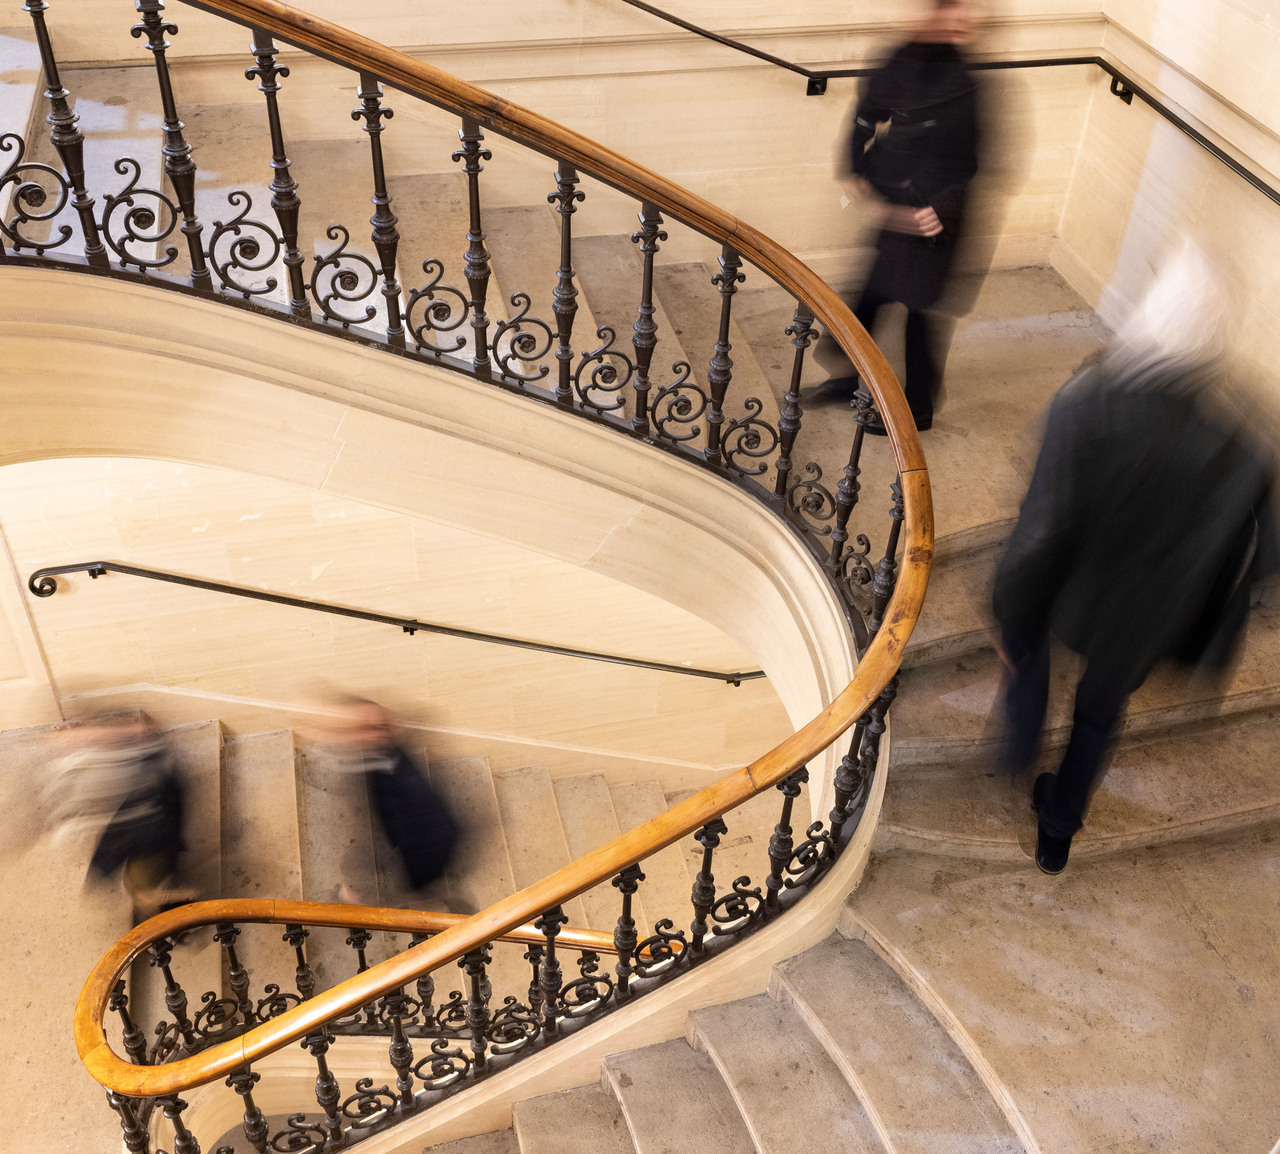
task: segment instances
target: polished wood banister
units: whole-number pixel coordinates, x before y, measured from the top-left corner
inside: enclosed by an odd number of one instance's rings
[[[155,918],[118,942],[97,965],[80,993],[75,1014],[76,1049],[91,1075],[109,1089],[134,1098],[172,1094],[217,1080],[314,1031],[333,1018],[379,998],[493,940],[521,936],[533,919],[691,833],[723,813],[783,779],[823,751],[867,711],[896,672],[923,601],[933,549],[933,521],[926,463],[909,409],[886,360],[837,294],[799,259],[749,225],[677,185],[570,130],[397,51],[273,0],[182,0],[189,4],[269,33],[349,68],[370,72],[390,86],[477,121],[500,134],[574,165],[599,180],[654,205],[699,231],[729,244],[804,303],[854,361],[874,396],[899,469],[903,504],[902,561],[884,620],[860,662],[854,679],[821,713],[766,754],[654,818],[474,916],[452,920],[427,941],[317,995],[239,1037],[180,1060],[155,1067],[133,1065],[117,1056],[108,1045],[102,1021],[114,984],[160,923]],[[310,903],[265,902],[271,916],[248,918],[243,914],[218,920],[261,920],[396,929],[377,920],[410,916],[411,912],[340,906],[333,922],[315,921]],[[243,909],[245,903],[209,903]],[[175,911],[173,918],[198,916]]]

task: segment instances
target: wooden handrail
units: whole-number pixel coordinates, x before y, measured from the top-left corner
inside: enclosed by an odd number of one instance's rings
[[[215,1081],[320,1028],[326,1022],[389,993],[491,941],[520,933],[533,919],[697,830],[711,820],[782,780],[823,751],[867,711],[896,672],[923,602],[933,550],[933,516],[925,459],[906,400],[886,360],[837,294],[799,259],[749,225],[672,182],[573,131],[397,51],[274,0],[182,0],[188,4],[271,34],[341,65],[373,74],[386,84],[478,122],[497,133],[577,167],[592,176],[733,247],[812,310],[853,361],[877,402],[899,471],[903,503],[902,555],[896,586],[880,628],[862,658],[852,681],[821,713],[766,754],[650,820],[479,913],[446,926],[426,942],[373,967],[235,1038],[178,1061],[154,1067],[132,1065],[111,1050],[102,1023],[111,991],[131,959],[146,946],[138,935],[156,920],[128,934],[100,960],[83,987],[75,1011],[75,1045],[86,1068],[104,1087],[134,1098],[172,1094]],[[398,918],[407,912],[338,906],[340,926],[364,925],[360,918]],[[307,904],[271,902],[271,921],[306,920],[281,913]],[[228,910],[241,909],[248,903],[211,903]]]

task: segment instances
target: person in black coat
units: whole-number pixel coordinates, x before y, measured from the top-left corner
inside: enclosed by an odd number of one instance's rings
[[[938,0],[910,42],[901,45],[867,82],[857,105],[847,163],[858,188],[869,188],[886,203],[885,217],[876,242],[877,258],[853,310],[862,326],[872,333],[880,309],[894,301],[907,306],[904,391],[919,430],[931,427],[950,324],[936,313],[945,292],[965,226],[969,187],[978,170],[980,128],[977,85],[959,48],[972,34],[974,19],[968,0]],[[856,375],[832,378],[808,400],[850,399],[857,383]],[[876,422],[867,431],[883,434],[883,426]]]
[[[1076,696],[1072,731],[1058,773],[1038,776],[1032,797],[1039,819],[1037,863],[1047,873],[1063,869],[1126,705],[1156,663],[1173,658],[1207,671],[1224,671],[1237,645],[1255,582],[1280,568],[1271,501],[1271,456],[1241,430],[1215,388],[1222,331],[1229,314],[1229,299],[1211,265],[1190,245],[1164,271],[1113,347],[1069,381],[1052,403],[1042,447],[1026,499],[994,582],[993,607],[1010,673],[1006,693],[1009,758],[1015,771],[1035,761],[1048,700],[1050,632],[1086,659]]]

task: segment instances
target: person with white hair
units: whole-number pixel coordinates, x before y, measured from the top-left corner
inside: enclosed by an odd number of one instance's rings
[[[1160,660],[1179,660],[1205,671],[1223,671],[1238,644],[1254,582],[1280,569],[1280,554],[1271,509],[1272,457],[1232,419],[1216,387],[1223,374],[1233,305],[1224,279],[1202,252],[1188,242],[1165,266],[1112,345],[1061,388],[1050,409],[1043,443],[1025,501],[996,576],[992,600],[1008,674],[1005,697],[1009,769],[1029,770],[1036,760],[1048,702],[1050,634],[1085,658],[1077,689],[1071,733],[1057,772],[1038,775],[1031,798],[1038,817],[1037,865],[1046,873],[1062,872],[1131,695]]]

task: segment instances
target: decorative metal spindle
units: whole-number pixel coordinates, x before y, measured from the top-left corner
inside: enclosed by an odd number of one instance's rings
[[[387,339],[392,346],[403,348],[405,343],[400,288],[396,279],[396,264],[399,234],[396,228],[397,220],[390,207],[391,199],[387,189],[383,155],[380,137],[383,130],[382,120],[393,117],[393,109],[381,106],[382,90],[375,75],[361,71],[358,94],[362,107],[351,112],[353,120],[365,119],[364,131],[369,134],[373,172],[375,213],[370,220],[373,229],[371,238],[379,257],[383,276],[383,293],[387,316]]]
[[[228,970],[228,983],[239,1008],[239,1012],[246,1027],[255,1023],[255,1015],[253,1002],[248,993],[250,984],[248,973],[239,960],[234,944],[242,931],[232,923],[218,923],[213,939],[222,946],[227,960]]]
[[[62,84],[44,16],[49,7],[45,0],[27,0],[22,9],[32,17],[46,85],[45,95],[51,109],[46,121],[51,127],[50,140],[57,152],[74,192],[72,204],[78,214],[84,239],[85,255],[91,265],[106,267],[108,263],[108,256],[94,216],[94,198],[89,195],[86,188],[83,154],[84,137],[78,128],[78,117],[68,102],[70,94]]]
[[[429,1021],[432,1015],[435,987],[435,980],[430,972],[419,977],[415,983],[417,995],[424,1021]],[[411,938],[410,949],[427,941],[430,935],[425,933],[414,933]]]
[[[171,959],[172,941],[166,938],[159,941],[149,948],[149,965],[161,970],[165,983],[165,1003],[187,1046],[195,1046],[196,1036],[193,1025],[187,1014],[188,999],[182,988],[173,977],[171,970]]]
[[[479,1072],[485,1070],[487,1045],[486,1030],[489,1024],[488,997],[486,990],[486,967],[491,961],[491,947],[487,944],[466,954],[458,962],[466,977],[468,990],[466,1017],[471,1036],[470,1046],[473,1056],[474,1069]]]
[[[791,379],[784,401],[779,421],[780,446],[776,469],[775,494],[785,496],[792,463],[790,454],[801,426],[800,386],[805,352],[817,336],[813,327],[814,315],[803,303],[797,303],[792,324],[785,329],[795,350]]]
[[[274,174],[270,186],[272,194],[271,203],[277,217],[285,250],[284,261],[288,275],[291,312],[297,317],[310,319],[311,311],[303,269],[304,257],[298,246],[298,222],[301,202],[297,194],[297,184],[290,174],[290,163],[285,150],[277,97],[281,89],[279,80],[289,76],[288,66],[277,66],[275,59],[278,51],[270,35],[264,30],[254,28],[251,50],[258,63],[245,71],[246,79],[259,79],[259,89],[265,96],[272,149],[271,166]]]
[[[356,951],[358,961],[357,974],[362,974],[369,969],[366,957],[366,948],[371,938],[371,932],[365,929],[353,927],[345,941],[350,946]],[[377,1024],[377,1015],[376,1006],[372,1003],[367,1003],[363,1008],[366,1020],[366,1025],[372,1027]]]
[[[650,430],[649,417],[649,371],[657,339],[657,325],[654,319],[655,309],[653,302],[653,264],[660,243],[667,241],[668,235],[661,227],[663,220],[656,206],[644,201],[639,218],[642,228],[631,236],[632,241],[639,244],[643,259],[642,298],[637,310],[638,318],[633,327],[633,346],[636,354],[635,405],[631,426],[637,434],[647,436]]]
[[[886,720],[887,712],[897,694],[899,678],[895,675],[889,682],[881,693],[872,707],[863,746],[863,754],[865,762],[863,769],[864,774],[868,779],[873,772],[878,758],[880,744],[882,736],[886,730]]]
[[[295,950],[296,966],[295,976],[296,988],[302,1000],[308,1000],[315,992],[315,975],[305,955],[305,945],[310,932],[300,924],[287,924],[282,940]]]
[[[302,1040],[301,1047],[309,1052],[316,1061],[318,1070],[315,1086],[316,1100],[325,1114],[325,1125],[328,1131],[330,1147],[340,1146],[343,1137],[339,1104],[341,1095],[339,1085],[327,1064],[326,1054],[334,1035],[324,1026],[318,1031],[308,1035]]]
[[[739,271],[742,263],[740,255],[726,243],[719,258],[721,272],[712,277],[712,284],[718,287],[721,297],[721,310],[719,332],[709,364],[707,381],[711,393],[707,419],[707,445],[705,456],[709,462],[722,464],[721,431],[724,421],[723,402],[732,378],[731,344],[729,340],[732,300],[738,285],[746,279]]]
[[[572,406],[573,393],[571,385],[573,352],[571,345],[572,328],[577,308],[578,291],[573,282],[571,217],[576,210],[575,204],[585,200],[585,193],[575,188],[580,180],[573,165],[566,161],[560,160],[557,169],[557,192],[548,195],[548,202],[555,205],[561,219],[561,258],[556,287],[553,291],[553,310],[557,323],[557,346],[558,376],[555,395],[557,402],[565,406]]]
[[[534,923],[535,927],[543,932],[545,939],[545,952],[540,965],[539,981],[543,1002],[544,1036],[553,1039],[558,1036],[557,999],[562,985],[562,969],[556,954],[556,938],[561,928],[568,920],[561,907],[557,905],[543,913]]]
[[[863,783],[861,752],[863,737],[873,715],[869,709],[855,725],[847,754],[843,758],[834,776],[835,800],[829,815],[832,843],[837,854],[843,845],[843,827],[849,815],[848,806],[851,798],[857,794]]]
[[[727,833],[727,826],[721,818],[716,817],[695,833],[695,839],[703,848],[703,855],[700,869],[694,881],[691,893],[691,900],[694,910],[694,919],[691,925],[691,947],[697,954],[705,951],[704,940],[709,928],[708,918],[715,901],[715,879],[711,869],[713,853],[720,843],[720,838]]]
[[[617,1001],[625,1001],[630,995],[630,978],[634,969],[633,958],[639,940],[636,923],[632,913],[632,900],[645,876],[638,863],[624,868],[611,882],[622,896],[622,910],[614,931],[613,940],[618,952],[618,961],[615,967],[617,978]]]
[[[125,982],[122,978],[115,985],[108,1001],[108,1011],[120,1013],[122,1028],[122,1041],[126,1052],[132,1062],[137,1065],[147,1065],[146,1039],[144,1031],[134,1023],[128,1009],[128,998],[125,992]]]
[[[853,405],[855,428],[849,458],[837,487],[835,496],[836,504],[835,523],[832,534],[831,558],[833,563],[840,560],[849,536],[847,526],[853,510],[857,503],[861,486],[858,478],[860,474],[860,459],[866,428],[876,417],[869,395],[860,389],[855,394]]]
[[[777,789],[783,794],[784,800],[781,815],[769,843],[770,876],[766,880],[766,908],[771,912],[777,912],[780,891],[783,887],[783,872],[790,858],[793,847],[791,817],[793,805],[809,776],[807,768],[802,767],[777,784]]]
[[[459,134],[463,147],[452,154],[453,162],[462,161],[468,184],[469,218],[468,247],[464,256],[464,272],[471,294],[471,323],[474,343],[473,366],[477,376],[487,380],[490,376],[492,368],[488,338],[489,319],[485,311],[490,269],[490,256],[484,246],[479,193],[479,175],[483,168],[482,161],[492,160],[492,152],[480,145],[484,138],[478,122],[464,116]]]
[[[415,1107],[414,1080],[412,1075],[413,1049],[405,1034],[402,1020],[406,1003],[404,994],[398,991],[386,995],[383,1000],[384,1016],[390,1019],[392,1026],[392,1040],[389,1047],[389,1061],[397,1075],[396,1084],[400,1099],[401,1113],[407,1113]]]
[[[164,1117],[172,1124],[175,1132],[173,1154],[201,1154],[201,1148],[196,1138],[186,1126],[181,1117],[182,1112],[187,1108],[188,1103],[175,1095],[161,1100]]]
[[[136,1108],[137,1102],[112,1091],[107,1091],[107,1100],[112,1109],[119,1115],[126,1149],[132,1154],[149,1154],[150,1144],[148,1132],[140,1120]]]
[[[867,627],[873,637],[882,625],[885,610],[896,586],[897,572],[896,551],[904,516],[903,496],[900,481],[895,481],[891,487],[893,502],[891,513],[891,524],[884,555],[877,566],[872,586],[873,599]]]
[[[247,1140],[259,1154],[265,1154],[268,1145],[269,1125],[263,1113],[254,1101],[252,1093],[253,1086],[259,1081],[261,1076],[246,1067],[227,1078],[226,1085],[232,1088],[242,1097],[244,1104],[243,1129]]]
[[[201,241],[202,227],[196,215],[195,200],[196,167],[191,157],[192,149],[183,136],[184,123],[178,117],[166,55],[169,43],[164,37],[178,34],[177,25],[163,19],[164,5],[162,0],[135,0],[135,8],[143,19],[130,30],[134,38],[146,36],[148,49],[153,55],[163,110],[164,167],[178,200],[183,219],[181,230],[186,238],[191,262],[191,281],[196,288],[210,290],[213,283]]]
[[[541,963],[545,952],[543,946],[539,944],[530,944],[523,956],[531,965],[531,979],[527,993],[529,1007],[535,1019],[540,1021],[543,1002],[543,997],[541,985]]]

